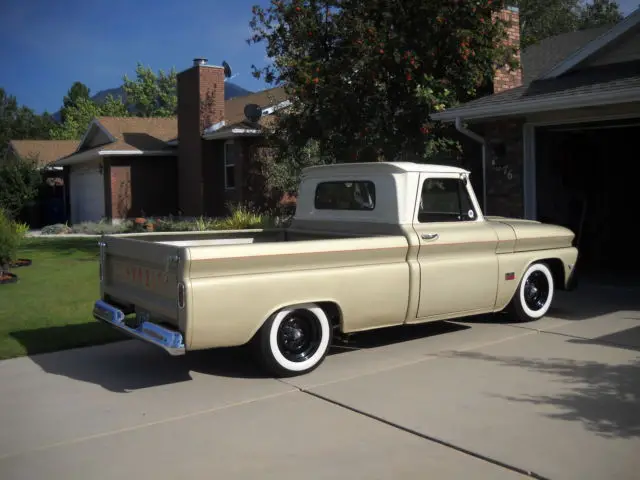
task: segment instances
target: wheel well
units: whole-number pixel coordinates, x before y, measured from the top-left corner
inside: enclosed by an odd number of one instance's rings
[[[545,263],[549,268],[551,272],[554,282],[554,286],[556,290],[565,290],[565,284],[564,265],[561,259],[554,258],[550,258],[548,259],[544,259],[537,261],[540,263]]]
[[[317,302],[317,305],[324,310],[331,323],[332,327],[336,328],[341,329],[342,325],[342,312],[338,304],[334,302],[327,301],[325,302]]]

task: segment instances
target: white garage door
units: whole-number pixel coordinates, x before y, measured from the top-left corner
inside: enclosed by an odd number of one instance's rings
[[[78,170],[72,170],[70,173],[70,192],[71,214],[71,221],[75,224],[83,222],[97,222],[101,220],[105,213],[104,190],[103,177],[97,168],[96,169]]]

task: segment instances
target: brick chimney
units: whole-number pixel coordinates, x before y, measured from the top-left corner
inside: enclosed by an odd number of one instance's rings
[[[520,62],[520,24],[519,9],[516,7],[506,7],[494,16],[511,24],[507,26],[507,35],[506,44],[517,47],[516,59]],[[493,85],[493,92],[496,93],[517,87],[522,85],[522,69],[520,65],[517,70],[511,70],[506,66],[495,71]]]
[[[208,65],[206,58],[195,58],[192,67],[179,73],[177,77],[177,86],[178,106],[177,110],[178,122],[178,189],[179,207],[185,216],[195,216],[203,214],[203,145],[202,134],[205,128],[224,119],[224,71],[223,67]]]

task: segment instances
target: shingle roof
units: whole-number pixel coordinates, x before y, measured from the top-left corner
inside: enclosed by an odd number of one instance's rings
[[[243,122],[245,118],[244,113],[244,107],[248,104],[256,104],[263,108],[276,105],[289,99],[283,86],[265,90],[241,97],[230,99],[225,102],[225,121],[226,125],[231,125]]]
[[[544,39],[540,43],[530,46],[522,52],[521,59],[523,74],[523,83],[528,84],[542,75],[549,71],[555,66],[588,43],[594,40],[612,28],[613,24],[609,26],[601,27],[562,34]]]
[[[43,166],[72,153],[75,151],[79,143],[77,140],[10,140],[10,146],[17,156],[24,158],[28,158],[32,156],[37,156],[39,165]]]
[[[472,111],[487,106],[495,107],[512,104],[516,102],[520,103],[532,100],[541,101],[546,99],[555,98],[559,101],[569,96],[594,94],[600,91],[605,91],[613,93],[620,92],[640,87],[640,61],[627,64],[610,65],[584,70],[563,77],[535,82],[488,96],[466,103],[458,109],[460,116],[465,117],[463,111]]]
[[[556,99],[560,102],[577,96],[604,94],[623,94],[635,101],[640,75],[640,65],[636,62],[632,62],[585,68],[551,79],[539,80],[548,72],[566,60],[572,55],[611,30],[612,26],[605,26],[592,29],[568,33],[548,38],[522,52],[523,86],[504,91],[474,100],[431,116],[438,120],[451,120],[455,117],[468,118],[489,118],[488,109],[495,116],[514,115],[520,106],[521,113],[526,112],[526,105],[532,105],[532,102],[548,102]],[[640,100],[639,91],[636,99]]]
[[[161,150],[167,148],[166,142],[177,137],[177,117],[171,117],[164,118],[156,117],[97,117],[98,122],[114,137],[116,138],[116,142],[104,146],[101,150]]]

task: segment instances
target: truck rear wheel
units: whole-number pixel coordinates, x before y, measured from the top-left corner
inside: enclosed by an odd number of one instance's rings
[[[324,310],[315,304],[305,304],[280,310],[269,318],[260,329],[256,338],[256,347],[260,362],[268,372],[278,377],[283,377],[299,375],[310,372],[319,366],[326,356],[332,340],[332,331],[331,324]]]
[[[508,309],[510,314],[517,320],[523,322],[536,320],[542,318],[548,311],[551,305],[554,294],[554,283],[552,274],[548,266],[543,263],[534,263],[528,267],[520,282]]]

